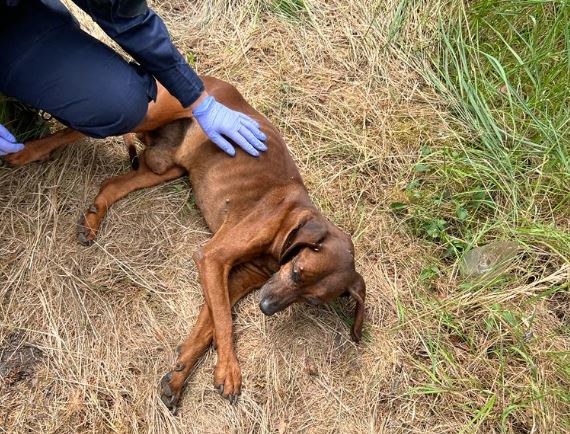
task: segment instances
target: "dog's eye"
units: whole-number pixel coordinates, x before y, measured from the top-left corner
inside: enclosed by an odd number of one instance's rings
[[[295,283],[299,283],[301,280],[301,269],[296,267],[293,267],[292,272],[292,279]]]

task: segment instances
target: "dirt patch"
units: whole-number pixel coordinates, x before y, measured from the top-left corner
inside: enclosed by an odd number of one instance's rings
[[[0,347],[0,381],[7,386],[13,386],[17,383],[29,379],[34,375],[36,366],[43,357],[43,352],[35,346],[25,342],[25,335],[21,332],[12,332],[5,340]]]

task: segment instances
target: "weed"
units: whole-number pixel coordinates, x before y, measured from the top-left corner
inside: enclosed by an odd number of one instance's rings
[[[27,140],[40,138],[49,133],[49,123],[39,115],[37,110],[31,108],[24,104],[19,102],[14,99],[0,95],[0,124],[4,125],[14,134],[18,141],[22,142]]]

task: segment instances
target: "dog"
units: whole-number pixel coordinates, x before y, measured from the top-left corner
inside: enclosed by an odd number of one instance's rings
[[[354,247],[350,237],[325,218],[311,201],[295,164],[280,133],[266,118],[250,106],[233,85],[212,77],[202,77],[207,92],[229,108],[245,113],[257,121],[267,136],[267,151],[254,158],[240,151],[232,159],[209,141],[199,125],[173,102],[170,109],[154,109],[163,116],[158,120],[148,118],[136,132],[146,147],[139,160],[137,169],[106,181],[78,225],[78,238],[84,244],[90,244],[94,239],[109,206],[132,191],[154,185],[189,174],[196,202],[214,236],[193,255],[205,299],[193,330],[179,348],[175,366],[160,381],[161,399],[171,411],[176,412],[186,380],[197,361],[214,341],[217,353],[217,362],[214,373],[214,384],[222,396],[235,403],[241,389],[241,373],[233,342],[231,308],[240,299],[255,289],[260,289],[259,307],[264,314],[270,316],[297,302],[307,302],[313,305],[326,303],[343,295],[351,295],[355,302],[354,320],[351,331],[352,339],[358,342],[361,338],[364,315],[366,287],[362,276],[355,270]],[[69,141],[74,133],[67,133],[65,142]],[[53,150],[53,140],[48,147]]]

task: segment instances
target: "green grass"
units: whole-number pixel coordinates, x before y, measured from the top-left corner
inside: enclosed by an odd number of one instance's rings
[[[446,395],[453,408],[471,416],[463,432],[498,430],[503,432],[531,430],[532,422],[558,433],[565,429],[562,415],[568,411],[570,376],[558,351],[547,350],[545,343],[568,338],[567,326],[552,330],[545,326],[542,307],[560,300],[568,307],[570,242],[570,1],[499,1],[481,0],[465,4],[453,1],[439,17],[438,41],[418,67],[425,79],[446,101],[458,134],[444,143],[425,143],[406,183],[407,201],[392,203],[391,210],[408,223],[413,233],[435,247],[434,259],[418,277],[418,289],[401,330],[412,330],[424,350],[411,358],[422,380],[409,393],[428,395],[440,400]],[[458,273],[463,256],[470,250],[497,240],[515,240],[521,248],[516,260],[502,275],[479,281],[464,280]],[[391,32],[396,34],[406,11],[398,9]],[[470,366],[463,366],[456,356],[463,354],[471,356]],[[451,282],[449,293],[435,297],[433,293]],[[401,1],[404,7],[418,2]]]
[[[14,99],[0,95],[0,124],[4,125],[16,137],[18,141],[22,142],[31,139],[35,139],[46,135],[49,131],[48,123],[39,115],[37,111],[30,108],[24,104],[19,102]]]
[[[271,0],[269,3],[271,10],[275,13],[286,18],[290,20],[296,20],[300,18],[307,10],[307,6],[304,0]]]
[[[570,3],[566,1],[541,1],[493,2],[485,0],[477,2],[468,10],[458,8],[441,19],[441,46],[432,59],[433,70],[426,72],[426,78],[448,99],[452,112],[467,129],[467,135],[446,147],[432,148],[427,144],[423,147],[421,159],[415,167],[415,176],[408,186],[412,217],[416,232],[436,241],[446,248],[446,254],[456,259],[474,245],[495,238],[515,238],[525,245],[540,243],[566,261],[570,261],[570,240],[566,224],[570,213],[570,71],[570,30]]]

